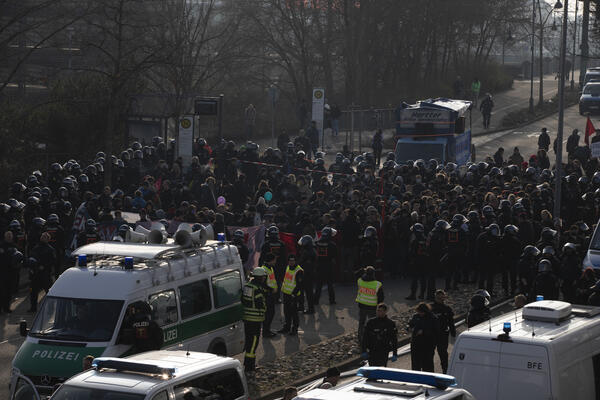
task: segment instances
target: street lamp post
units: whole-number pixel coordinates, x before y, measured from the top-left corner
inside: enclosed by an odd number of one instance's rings
[[[559,110],[558,118],[557,141],[555,172],[555,182],[554,205],[553,213],[556,222],[560,221],[561,201],[562,175],[562,157],[563,139],[564,117],[564,94],[565,88],[566,56],[567,36],[568,14],[568,0],[564,0],[564,6],[563,19],[561,37],[559,70],[558,106]]]
[[[573,41],[572,59],[571,66],[571,74],[570,87],[573,91],[575,87],[574,78],[575,71],[576,53],[577,31],[577,22],[578,6],[578,2],[579,1],[575,0],[575,16],[574,20]]]
[[[529,108],[529,112],[532,113],[534,112],[533,85],[534,77],[534,56],[535,34],[535,16],[536,12],[535,11],[536,7],[535,0],[532,0],[532,15],[531,38],[531,57],[530,80],[530,91]]]
[[[538,105],[541,107],[544,101],[544,84],[543,80],[544,72],[543,51],[544,31],[544,27],[548,19],[553,13],[554,11],[562,8],[563,6],[560,0],[557,0],[553,7],[553,9],[547,14],[546,18],[542,21],[542,11],[541,4],[540,0],[537,0],[538,4],[540,32],[539,37],[539,76],[540,80],[539,85],[539,94]],[[552,30],[556,29],[553,24]]]

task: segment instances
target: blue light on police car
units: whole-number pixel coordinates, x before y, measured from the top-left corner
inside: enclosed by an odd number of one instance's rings
[[[511,331],[511,323],[509,322],[504,322],[503,327],[503,331],[508,335]]]
[[[536,301],[542,301],[544,300],[544,296],[542,295],[537,295],[536,297]]]
[[[217,236],[217,240],[220,242],[224,242],[225,240],[225,233],[218,233]]]
[[[81,254],[79,255],[78,256],[78,260],[77,265],[80,267],[86,267],[87,265],[87,255],[85,254]]]
[[[124,266],[126,270],[132,270],[133,268],[133,257],[125,257],[124,262]]]

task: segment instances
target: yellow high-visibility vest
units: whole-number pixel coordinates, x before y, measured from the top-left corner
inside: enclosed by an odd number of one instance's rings
[[[282,293],[286,294],[291,295],[295,288],[297,283],[296,280],[296,275],[298,271],[303,271],[303,269],[298,265],[291,271],[289,266],[286,267],[285,275],[282,286]]]
[[[274,270],[273,268],[268,266],[269,265],[263,265],[262,267],[267,273],[267,280],[266,282],[267,286],[271,288],[275,292],[277,291],[278,287],[277,282],[275,276]]]
[[[368,306],[377,306],[377,300],[378,298],[377,293],[382,284],[381,282],[375,280],[371,281],[365,281],[360,277],[357,282],[358,284],[358,291],[357,296],[355,302]]]

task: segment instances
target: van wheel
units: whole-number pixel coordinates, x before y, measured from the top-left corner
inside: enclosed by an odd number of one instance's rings
[[[219,344],[215,344],[210,351],[210,353],[221,356],[225,356],[227,355],[226,346],[222,343],[217,343]]]

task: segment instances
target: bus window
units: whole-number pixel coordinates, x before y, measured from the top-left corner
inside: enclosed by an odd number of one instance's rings
[[[196,315],[210,311],[212,307],[209,286],[208,280],[205,279],[200,281],[195,282],[185,285],[179,287],[180,300],[181,304],[181,311],[182,319],[186,319]]]
[[[176,299],[174,290],[168,290],[151,295],[150,294],[148,302],[152,307],[152,318],[160,327],[177,322],[178,318]]]
[[[224,307],[240,301],[241,295],[241,279],[239,271],[232,271],[212,277],[212,282],[215,308]]]

